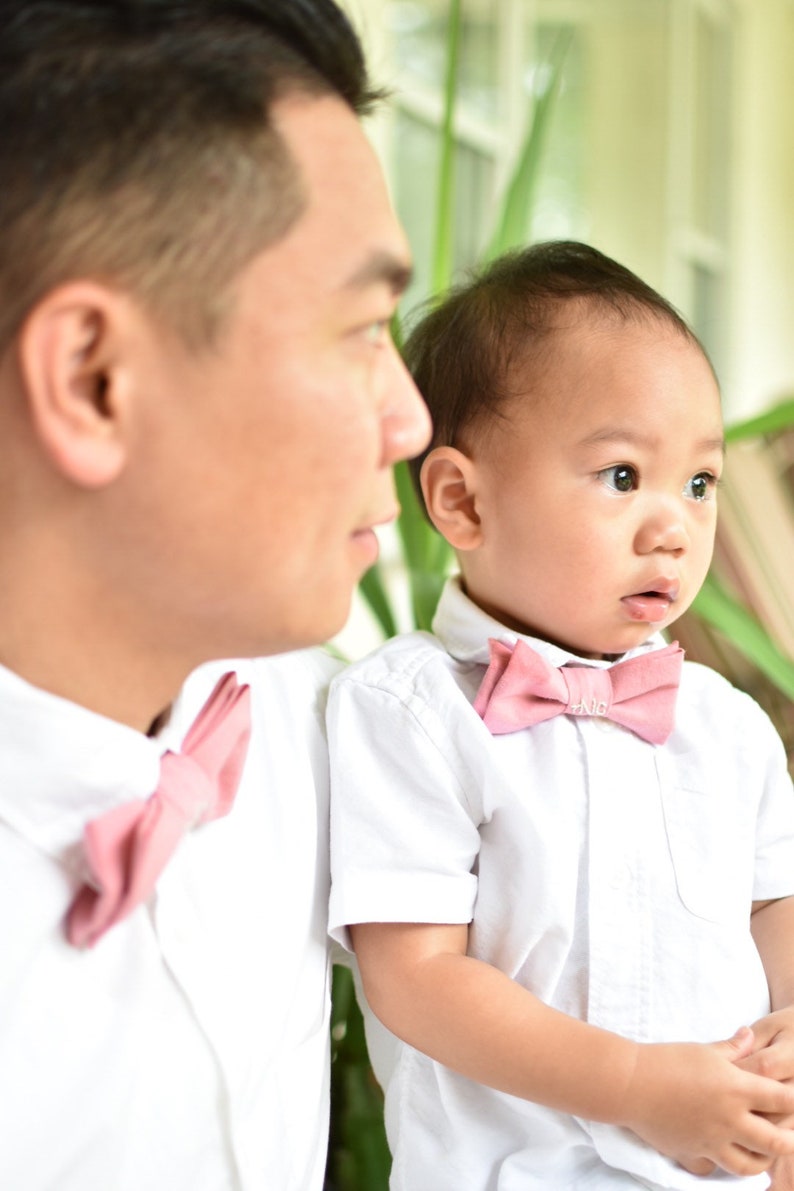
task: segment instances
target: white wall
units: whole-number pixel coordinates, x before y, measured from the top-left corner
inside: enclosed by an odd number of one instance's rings
[[[733,414],[746,416],[785,394],[794,395],[794,5],[788,0],[738,0],[737,79],[733,107],[735,135],[732,180],[733,211],[732,250],[730,390]]]

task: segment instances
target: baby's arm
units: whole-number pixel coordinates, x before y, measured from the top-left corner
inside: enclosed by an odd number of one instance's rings
[[[794,1080],[794,896],[755,904],[751,920],[751,931],[762,961],[769,986],[772,1012],[753,1026],[756,1042],[754,1053],[742,1062],[743,1069],[781,1080]]]
[[[626,1126],[659,1151],[696,1170],[705,1157],[731,1173],[745,1175],[765,1171],[777,1155],[794,1153],[794,1132],[779,1127],[761,1114],[786,1114],[794,1111],[794,1089],[737,1068],[734,1060],[747,1050],[747,1037],[711,1044],[638,1044],[553,1010],[499,970],[466,955],[468,928],[464,925],[366,924],[350,927],[369,1005],[385,1025],[406,1042],[473,1080],[582,1118]]]
[[[784,1081],[794,1080],[794,898],[787,898],[755,904],[751,920],[751,928],[769,983],[772,1012],[754,1025],[755,1047],[753,1053],[738,1064],[745,1070]],[[775,1163],[772,1173],[772,1191],[794,1191],[794,1157],[784,1157]]]

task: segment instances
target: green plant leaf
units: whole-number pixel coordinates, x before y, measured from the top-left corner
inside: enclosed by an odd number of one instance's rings
[[[362,596],[374,615],[385,637],[390,637],[396,635],[398,629],[391,605],[383,580],[380,564],[376,564],[363,575],[359,585]]]
[[[794,426],[794,398],[787,398],[763,413],[740,422],[734,423],[726,427],[725,434],[726,442],[729,443],[776,433],[780,431]]]
[[[713,575],[709,574],[692,606],[692,610],[705,621],[720,632],[790,699],[794,699],[794,661],[780,650],[757,619],[725,589]]]
[[[444,580],[450,569],[453,556],[449,545],[428,522],[415,493],[407,463],[402,462],[395,467],[395,484],[401,512],[397,525],[410,587],[413,614],[416,628],[429,629]]]
[[[439,166],[434,249],[431,272],[432,294],[439,295],[449,287],[452,275],[454,240],[454,184],[456,147],[454,129],[454,116],[457,98],[459,53],[460,49],[462,0],[450,0],[448,22],[447,53],[443,117],[439,149]]]
[[[557,36],[548,61],[548,77],[543,91],[536,97],[529,126],[504,198],[501,212],[485,254],[485,260],[492,260],[509,250],[526,242],[530,225],[534,195],[549,124],[562,76],[565,61],[573,36],[572,29],[563,29]]]
[[[410,571],[421,572],[427,567],[432,548],[431,541],[436,534],[427,521],[416,496],[407,462],[401,461],[395,466],[394,475],[396,493],[401,512],[397,524],[405,562]]]
[[[437,606],[446,577],[446,571],[427,569],[421,572],[411,574],[411,583],[413,612],[417,629],[430,630]]]
[[[331,1072],[332,1098],[335,1108],[331,1118],[331,1132],[326,1186],[337,1188],[341,1191],[387,1191],[391,1162],[383,1122],[383,1098],[369,1064],[362,1015],[356,1000],[351,972],[347,967],[333,966],[331,1035],[332,1063]]]

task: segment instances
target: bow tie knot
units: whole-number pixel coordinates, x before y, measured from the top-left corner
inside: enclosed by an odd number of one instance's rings
[[[566,714],[592,716],[609,716],[613,696],[612,685],[608,671],[582,666],[567,666],[558,671],[567,689],[567,703],[565,709]]]
[[[663,744],[674,728],[675,702],[683,659],[683,650],[676,644],[629,659],[604,669],[578,664],[567,664],[560,668],[553,667],[535,650],[521,640],[510,646],[492,638],[489,643],[490,662],[474,703],[475,709],[493,734],[511,733],[561,714],[608,718],[654,744]]]
[[[103,934],[149,898],[164,868],[186,834],[195,826],[226,815],[230,811],[242,773],[251,732],[250,687],[239,684],[233,672],[221,678],[185,737],[181,753],[166,752],[161,759],[159,784],[150,798],[119,805],[86,825],[83,848],[91,880],[80,889],[67,915],[67,937],[74,946],[93,946]]]
[[[169,751],[161,757],[158,797],[183,821],[186,831],[212,819],[217,795],[217,786],[210,776],[195,759],[186,754],[176,754]]]

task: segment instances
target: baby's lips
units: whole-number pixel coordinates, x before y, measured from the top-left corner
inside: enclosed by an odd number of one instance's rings
[[[673,601],[672,595],[661,592],[649,591],[623,597],[621,602],[628,612],[631,619],[648,623],[657,623],[666,619]]]

